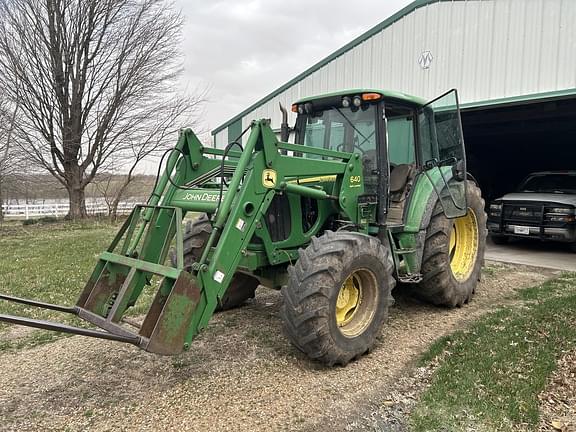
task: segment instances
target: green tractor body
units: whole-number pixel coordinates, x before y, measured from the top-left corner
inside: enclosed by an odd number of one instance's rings
[[[471,298],[478,282],[486,232],[483,202],[476,184],[467,178],[464,149],[456,91],[451,91],[431,103],[399,93],[368,89],[339,92],[299,101],[291,107],[298,115],[293,130],[295,143],[287,143],[289,128],[284,121],[280,140],[267,120],[252,121],[243,145],[235,141],[222,150],[203,146],[192,130],[183,130],[175,147],[166,156],[165,167],[146,205],[136,206],[107,251],[103,252],[75,307],[66,308],[3,295],[4,299],[73,313],[102,330],[78,329],[59,324],[5,315],[0,319],[8,322],[129,342],[156,354],[175,354],[190,348],[192,340],[206,327],[216,310],[237,306],[253,295],[257,285],[282,290],[284,301],[281,312],[288,336],[297,348],[325,364],[344,364],[370,349],[390,307],[395,283],[408,283],[416,295],[439,305],[460,306]],[[126,327],[125,311],[136,304],[147,284],[158,288],[146,317],[135,332]]]

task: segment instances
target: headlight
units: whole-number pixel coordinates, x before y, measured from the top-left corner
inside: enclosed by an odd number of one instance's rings
[[[502,213],[502,207],[503,207],[502,203],[491,203],[490,206],[489,215],[495,217],[500,217]]]
[[[550,213],[556,213],[561,214],[570,215],[574,214],[574,209],[572,208],[549,208],[548,211]]]
[[[570,215],[553,215],[551,216],[547,216],[547,220],[551,221],[552,222],[572,222],[575,220],[574,216]]]

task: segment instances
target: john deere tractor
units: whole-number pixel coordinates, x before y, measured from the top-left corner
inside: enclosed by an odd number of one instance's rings
[[[429,103],[403,93],[358,88],[300,100],[291,107],[298,117],[290,129],[285,109],[279,138],[266,119],[252,122],[242,136],[222,149],[203,146],[191,129],[181,131],[177,145],[160,161],[164,168],[146,205],[137,205],[107,250],[102,253],[75,306],[67,307],[2,295],[1,299],[77,315],[97,328],[80,327],[2,314],[1,321],[131,343],[153,353],[172,355],[190,349],[192,341],[208,324],[215,311],[237,306],[253,296],[258,285],[282,291],[281,317],[288,337],[297,348],[325,365],[345,364],[370,350],[387,317],[395,289],[408,286],[417,296],[438,306],[457,307],[467,303],[474,294],[480,275],[486,237],[484,205],[478,185],[467,175],[464,146],[456,90],[451,91]],[[158,289],[143,321],[125,319],[126,310],[135,305],[147,285]]]

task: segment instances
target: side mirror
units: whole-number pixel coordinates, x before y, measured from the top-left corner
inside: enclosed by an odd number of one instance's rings
[[[432,169],[438,166],[438,159],[437,161],[436,157],[425,162],[423,167],[425,168],[423,169],[427,171]]]
[[[455,165],[457,164],[457,159],[454,157],[449,157],[449,158],[441,160],[439,160],[435,158],[429,160],[424,163],[424,168],[425,170],[429,170],[436,167]]]

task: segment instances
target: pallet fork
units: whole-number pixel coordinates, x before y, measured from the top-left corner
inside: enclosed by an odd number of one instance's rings
[[[181,352],[192,313],[199,301],[200,293],[193,276],[183,270],[182,233],[182,209],[171,207],[137,205],[106,251],[101,254],[94,270],[75,306],[67,307],[0,294],[2,300],[74,315],[100,328],[100,330],[71,326],[67,324],[8,315],[0,315],[0,321],[43,329],[129,343],[153,353],[169,355]],[[162,276],[162,282],[144,320],[141,324],[122,317],[128,307],[134,305],[144,284],[149,284],[153,275]],[[177,268],[162,265],[167,255],[170,244],[166,241],[159,249],[146,247],[156,237],[171,238],[176,235]],[[170,218],[169,224],[159,224],[158,217]],[[138,333],[128,330],[122,323],[138,328]],[[148,256],[137,257],[141,251],[148,251]],[[148,219],[147,224],[141,222]]]

